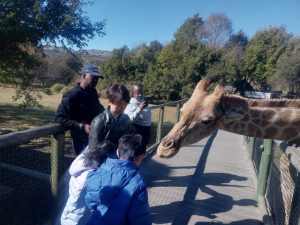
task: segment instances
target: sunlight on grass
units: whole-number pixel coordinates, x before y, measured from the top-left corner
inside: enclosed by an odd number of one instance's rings
[[[10,129],[16,131],[36,127],[48,124],[53,123],[53,117],[56,110],[62,98],[62,94],[58,94],[48,95],[42,93],[42,98],[39,103],[41,105],[38,107],[31,107],[27,109],[21,109],[18,105],[22,102],[14,102],[13,97],[15,94],[15,90],[12,88],[0,87],[0,128],[5,128]],[[175,121],[176,107],[165,107],[164,117],[164,121],[173,124]],[[159,109],[152,109],[152,122],[157,123],[159,116]],[[105,107],[107,107],[107,99],[101,99],[101,104]]]

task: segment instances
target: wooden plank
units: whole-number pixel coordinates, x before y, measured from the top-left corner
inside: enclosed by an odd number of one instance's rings
[[[48,174],[43,173],[36,171],[35,171],[21,167],[8,164],[4,163],[0,163],[0,168],[1,168],[13,171],[29,176],[39,179],[43,180],[50,181],[50,175]]]
[[[39,138],[62,132],[64,132],[64,130],[61,125],[57,124],[49,124],[51,125],[47,125],[36,128],[26,130],[18,132],[11,133],[3,135],[0,136],[0,149],[2,148],[6,148],[22,144],[31,140]]]
[[[214,138],[202,140],[201,142],[195,144],[181,149],[177,155],[170,159],[160,158],[155,155],[153,155],[145,160],[140,170],[143,175],[149,191],[149,200],[152,212],[153,224],[225,224],[256,225],[261,224],[262,216],[261,210],[255,198],[256,196],[255,175],[246,149],[243,145],[243,137],[235,134],[219,131]]]

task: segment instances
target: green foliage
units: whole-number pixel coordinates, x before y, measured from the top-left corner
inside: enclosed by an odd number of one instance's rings
[[[279,58],[284,51],[290,38],[290,36],[283,27],[272,27],[256,33],[254,37],[250,41],[246,49],[245,62],[245,69],[248,76],[249,80],[253,81],[257,81],[259,83],[265,83],[270,76],[275,73],[276,64]]]
[[[171,100],[177,100],[183,98],[189,97],[192,92],[193,88],[200,79],[207,74],[207,70],[208,66],[220,60],[220,52],[216,49],[210,47],[200,42],[192,41],[189,43],[184,43],[179,41],[175,41],[170,44],[165,46],[159,54],[156,67],[152,67],[150,72],[149,70],[144,79],[144,83],[149,94],[156,99]]]
[[[196,41],[200,39],[203,22],[202,18],[199,17],[199,14],[197,14],[187,19],[183,24],[177,31],[174,35],[174,37],[176,40],[176,41],[184,43],[189,43],[193,41]]]
[[[16,126],[16,130],[19,131],[23,131],[29,129],[29,127],[28,126],[20,125],[18,126]]]
[[[234,48],[238,47],[245,48],[248,44],[249,41],[247,35],[241,30],[236,33],[232,34],[229,38],[228,42],[225,44],[224,49],[227,51]]]
[[[97,34],[101,36],[104,35],[103,29],[105,24],[103,21],[101,22],[92,23],[85,14],[83,8],[91,2],[80,0],[73,0],[63,1],[55,0],[51,1],[47,0],[0,0],[0,9],[1,7],[0,17],[0,82],[9,83],[26,86],[31,85],[34,80],[31,70],[40,65],[40,57],[38,53],[43,53],[42,44],[49,44],[67,46],[74,46],[80,48],[84,47],[89,39],[93,38]],[[26,98],[29,97],[28,102],[34,103],[34,98],[30,98],[30,93],[26,92],[21,96]]]
[[[52,95],[53,93],[50,88],[46,88],[42,89],[42,92],[46,94],[47,95]]]
[[[38,102],[41,98],[42,97],[38,90],[36,88],[25,86],[18,86],[18,88],[16,90],[16,94],[13,99],[14,101],[21,100],[20,108],[26,108],[30,106],[37,106],[38,104]]]
[[[68,91],[72,89],[71,88],[74,86],[71,86],[67,85],[69,86],[65,86],[61,89],[60,93],[63,94]]]
[[[276,68],[276,72],[270,79],[270,83],[275,87],[278,89],[284,90],[292,92],[299,92],[300,84],[300,39],[293,39],[289,44],[286,51],[282,55],[279,59]]]
[[[30,56],[27,51],[27,47],[37,48],[43,42],[55,44],[59,43],[63,45],[75,46],[81,48],[86,45],[87,40],[93,38],[95,34],[104,35],[103,30],[104,22],[91,23],[88,17],[85,16],[83,9],[87,4],[86,1],[79,0],[65,1],[29,0],[31,1],[15,0],[1,0],[0,29],[1,34],[0,43],[0,48],[1,52],[0,59],[1,67],[8,67],[13,68],[17,65],[18,67],[22,65],[31,68],[32,66],[26,61]]]
[[[98,84],[97,89],[104,98],[106,88],[114,83],[122,83],[130,88],[133,83],[139,82],[143,84],[147,96],[157,102],[182,99],[190,96],[197,82],[202,78],[208,75],[223,81],[227,84],[235,85],[240,93],[244,93],[246,86],[250,87],[250,83],[262,86],[268,82],[274,84],[278,83],[288,86],[290,90],[295,90],[300,88],[295,80],[299,81],[299,57],[300,41],[299,37],[292,39],[292,35],[288,34],[283,27],[271,27],[258,32],[249,40],[243,31],[232,34],[232,23],[223,13],[214,13],[205,20],[197,14],[185,20],[174,34],[174,39],[164,46],[157,41],[153,41],[148,44],[141,44],[130,50],[126,45],[105,53],[105,57],[88,53],[70,54],[70,51],[54,49],[47,47],[47,51],[39,51],[40,43],[49,43],[81,47],[85,45],[88,39],[96,34],[103,35],[104,22],[92,24],[83,12],[84,2],[80,0],[70,1],[39,1],[35,0],[27,1],[16,0],[12,1],[0,1],[0,5],[4,7],[4,11],[0,13],[0,30],[3,34],[0,38],[0,82],[11,83],[20,86],[16,98],[22,98],[25,104],[36,104],[39,97],[30,95],[33,89],[26,89],[29,85],[38,84],[44,87],[50,87],[53,92],[64,92],[70,88],[69,84],[75,81],[78,71],[84,63],[93,63],[99,66],[104,77]],[[15,32],[12,43],[8,36]]]
[[[65,86],[64,84],[57,83],[53,85],[50,90],[51,90],[51,92],[55,94],[60,93]]]

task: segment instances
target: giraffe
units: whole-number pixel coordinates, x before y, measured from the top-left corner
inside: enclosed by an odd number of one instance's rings
[[[212,94],[206,91],[210,84],[210,79],[202,79],[197,85],[190,99],[186,102],[182,108],[182,115],[180,120],[162,140],[158,147],[157,152],[158,156],[168,158],[173,156],[178,152],[181,147],[194,143],[210,135],[215,131],[219,129],[243,135],[271,139],[288,141],[300,146],[300,100],[279,99],[261,100],[248,99],[237,95],[224,94],[224,87],[218,84]]]

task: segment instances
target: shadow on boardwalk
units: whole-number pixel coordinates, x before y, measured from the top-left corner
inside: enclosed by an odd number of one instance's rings
[[[153,224],[188,225],[193,216],[200,216],[208,218],[204,221],[211,221],[209,222],[197,222],[198,220],[191,224],[203,225],[207,224],[218,225],[224,224],[239,225],[252,225],[261,224],[260,220],[250,219],[245,219],[228,223],[226,223],[214,220],[216,218],[216,214],[223,213],[231,210],[234,205],[243,206],[258,206],[255,200],[247,199],[234,200],[231,196],[220,193],[210,188],[209,185],[241,188],[245,186],[227,184],[232,180],[239,181],[244,181],[248,178],[227,173],[204,173],[207,160],[212,144],[217,134],[216,131],[208,140],[204,148],[196,166],[182,167],[168,167],[153,160],[149,160],[145,161],[145,167],[143,167],[142,172],[145,176],[145,180],[149,188],[163,188],[168,189],[170,186],[169,195],[173,194],[171,188],[176,187],[186,188],[182,201],[174,201],[168,204],[164,204],[152,206],[151,208],[153,220]],[[175,168],[176,169],[194,169],[194,174],[185,176],[170,176],[170,171]],[[196,198],[199,191],[209,197],[205,199]],[[155,195],[151,198],[160,198],[154,194]],[[153,171],[147,171],[150,167]],[[166,198],[164,195],[162,198]]]

